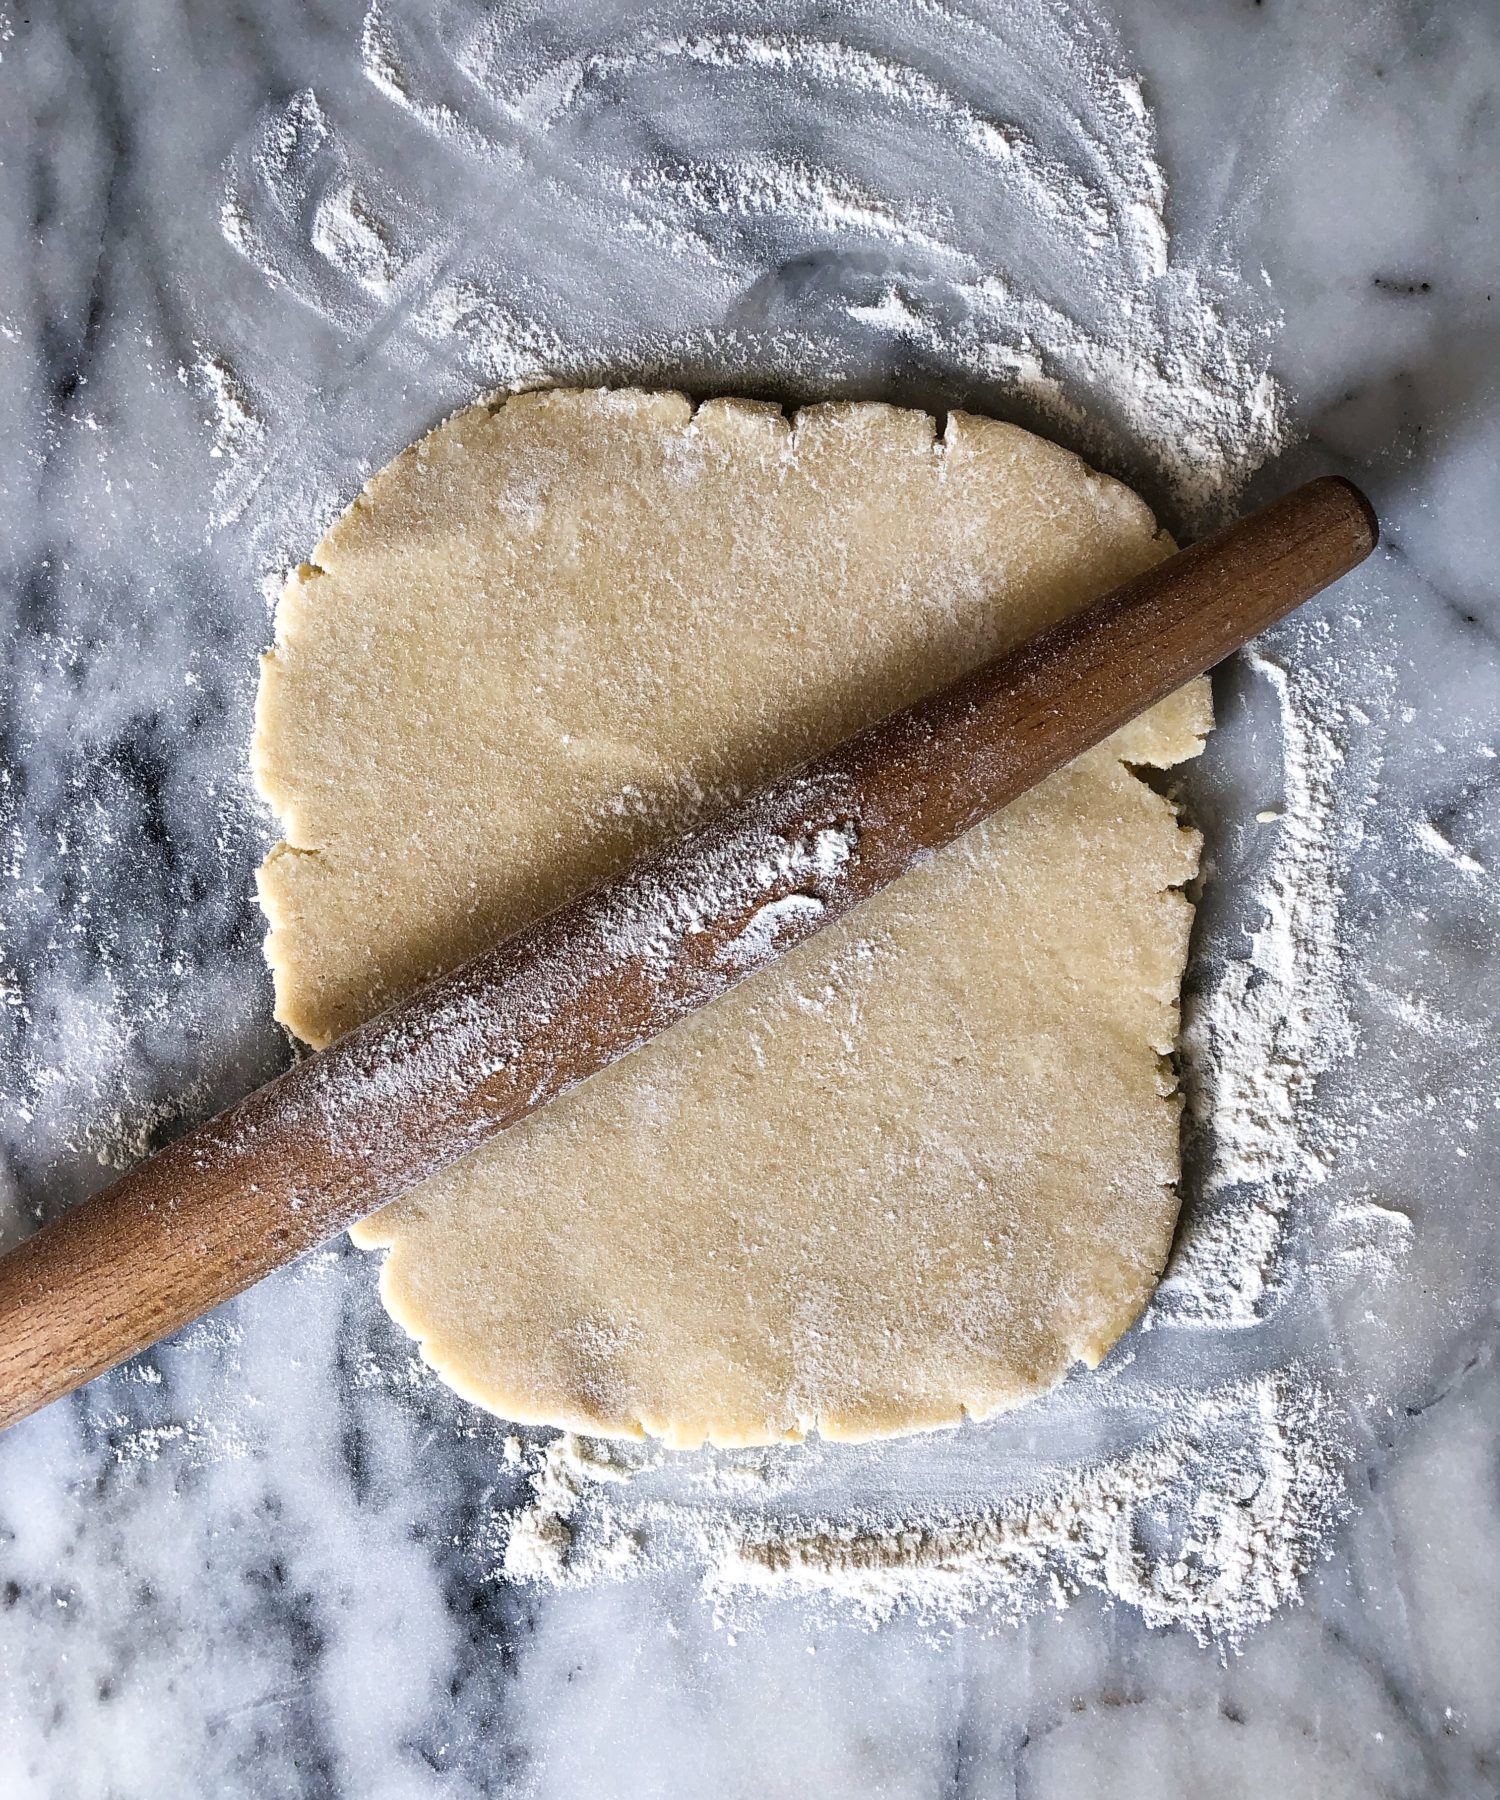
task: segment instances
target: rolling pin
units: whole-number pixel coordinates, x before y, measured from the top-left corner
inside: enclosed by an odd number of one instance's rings
[[[1234,650],[1363,560],[1379,541],[1375,513],[1355,486],[1333,476],[1313,481],[1168,560],[917,704],[876,723],[377,1016],[143,1162],[0,1258],[0,1426],[13,1423],[173,1331],[378,1207],[394,1200],[790,949]]]

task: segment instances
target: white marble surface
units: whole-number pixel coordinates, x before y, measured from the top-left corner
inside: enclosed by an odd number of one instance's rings
[[[781,1599],[727,1632],[687,1571],[571,1592],[518,1587],[497,1576],[492,1521],[517,1499],[501,1427],[421,1378],[375,1302],[369,1262],[333,1247],[0,1440],[0,1796],[861,1795],[1479,1796],[1500,1791],[1500,1377],[1495,1364],[1500,657],[1495,490],[1500,469],[1499,26],[1492,6],[1107,2],[1071,12],[1143,86],[1159,130],[1173,248],[1248,270],[1300,440],[1254,478],[1249,498],[1326,467],[1356,474],[1380,504],[1388,536],[1376,561],[1279,648],[1324,659],[1365,721],[1349,773],[1369,789],[1339,880],[1360,1048],[1325,1077],[1316,1104],[1345,1125],[1330,1192],[1376,1197],[1412,1217],[1413,1244],[1383,1287],[1287,1301],[1249,1332],[1149,1335],[1134,1350],[1168,1375],[1296,1358],[1320,1371],[1356,1423],[1347,1517],[1299,1598],[1230,1650],[1090,1596],[1020,1622],[860,1624]],[[389,7],[373,36],[358,0],[213,8],[59,0],[0,12],[0,483],[7,665],[0,823],[8,1051],[0,1225],[10,1239],[101,1183],[114,1161],[279,1066],[250,877],[269,834],[243,775],[256,654],[270,628],[260,580],[385,457],[479,386],[548,371],[988,405],[1033,423],[1028,402],[867,322],[895,251],[845,218],[807,230],[732,204],[703,227],[710,246],[734,240],[719,279],[687,279],[646,198],[602,181],[637,151],[723,159],[775,146],[815,167],[858,166],[867,114],[810,98],[774,114],[666,68],[623,84],[546,136],[480,108],[440,53],[468,7]],[[1192,790],[1215,864],[1197,956],[1254,927],[1233,905],[1282,777],[1273,709],[1242,665],[1220,681],[1224,727]],[[849,32],[1040,128],[1068,109],[1067,68],[942,65],[953,16],[892,4],[782,10],[787,29]],[[709,7],[503,9],[495,43],[507,69],[705,26]],[[311,214],[352,178],[406,235],[399,269],[345,228],[341,251]],[[1045,285],[1003,207],[954,191],[968,247]],[[1147,450],[1113,425],[1101,451],[1179,526],[1188,523]],[[302,122],[278,189],[254,153],[291,115]],[[951,276],[939,258],[901,271],[940,308]],[[464,280],[468,311],[435,320],[431,296]],[[397,83],[377,52],[387,29],[403,44]]]

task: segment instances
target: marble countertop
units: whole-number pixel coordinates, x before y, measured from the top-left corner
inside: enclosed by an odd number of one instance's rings
[[[1056,380],[1028,387],[964,335],[981,267],[1031,294],[1049,275],[1005,205],[1005,181],[902,140],[923,199],[880,190],[882,107],[920,104],[952,134],[1015,115],[1038,143],[1103,80],[1136,77],[1165,179],[1171,266],[1225,272],[1217,315],[1269,364],[1285,421],[1208,499],[1246,503],[1326,468],[1362,481],[1386,525],[1378,556],[1272,651],[1322,660],[1331,704],[1359,723],[1336,777],[1360,789],[1334,883],[1350,1045],[1308,1084],[1309,1131],[1335,1146],[1318,1197],[1291,1183],[1289,1230],[1356,1200],[1411,1225],[1383,1280],[1265,1301],[1233,1331],[1137,1336],[1125,1353],[1166,1372],[1313,1364],[1351,1423],[1340,1520],[1294,1597],[1236,1643],[1208,1642],[1094,1591],[1018,1619],[848,1618],[783,1594],[732,1626],[685,1567],[587,1586],[544,1588],[505,1578],[494,1528],[524,1497],[505,1432],[428,1379],[377,1305],[370,1261],[333,1245],[0,1440],[0,1800],[49,1796],[1023,1796],[1500,1795],[1500,1374],[1495,1358],[1500,1077],[1500,325],[1500,20],[1490,5],[1026,0],[1024,5],[517,6],[257,0],[227,10],[156,0],[0,6],[0,472],[7,663],[0,784],[0,992],[7,1001],[0,1242],[10,1242],[286,1062],[260,957],[252,872],[271,835],[243,766],[270,581],[386,457],[477,390],[557,376],[986,407],[1056,432],[1138,484],[1174,530],[1193,530],[1204,510],[1121,407],[1034,322],[1026,348]],[[1241,661],[1217,682],[1222,726],[1190,791],[1212,870],[1194,959],[1237,954],[1262,921],[1241,908],[1291,761],[1265,687]],[[790,43],[858,44],[856,101],[831,99],[827,67],[795,69],[797,104],[771,115],[726,82],[787,77]],[[899,292],[947,323],[922,338]],[[488,90],[454,44],[482,47]]]

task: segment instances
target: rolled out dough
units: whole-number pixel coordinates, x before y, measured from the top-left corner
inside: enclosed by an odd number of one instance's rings
[[[357,1229],[360,1245],[385,1248],[384,1303],[456,1390],[511,1419],[694,1444],[884,1435],[989,1414],[1048,1389],[1077,1361],[1096,1364],[1142,1309],[1168,1250],[1177,1204],[1179,1102],[1170,1066],[1199,840],[1130,765],[1166,766],[1196,753],[1211,722],[1205,683],[1186,689],[789,957]],[[401,456],[371,482],[285,589],[259,695],[253,767],[286,833],[259,874],[279,1019],[321,1045],[411,987],[585,887],[752,783],[909,700],[1154,562],[1171,548],[1138,498],[1047,441],[990,420],[839,403],[802,410],[634,391],[544,391],[467,409]]]

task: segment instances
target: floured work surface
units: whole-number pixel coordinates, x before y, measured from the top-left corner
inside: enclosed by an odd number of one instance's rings
[[[994,1412],[1052,1386],[1075,1361],[1096,1362],[1140,1311],[1166,1255],[1176,1211],[1178,1104],[1170,1066],[1198,840],[1128,764],[1167,766],[1197,752],[1210,719],[1204,682],[1175,696],[775,966],[357,1229],[357,1242],[389,1248],[381,1286],[388,1307],[457,1390],[513,1419],[691,1443],[882,1435]],[[261,686],[254,767],[287,837],[261,871],[279,1018],[317,1045],[691,824],[715,806],[1033,632],[1168,553],[1144,504],[1067,453],[1013,426],[952,414],[940,440],[928,415],[872,405],[779,409],[666,394],[549,391],[463,412],[378,475],[286,590]]]

